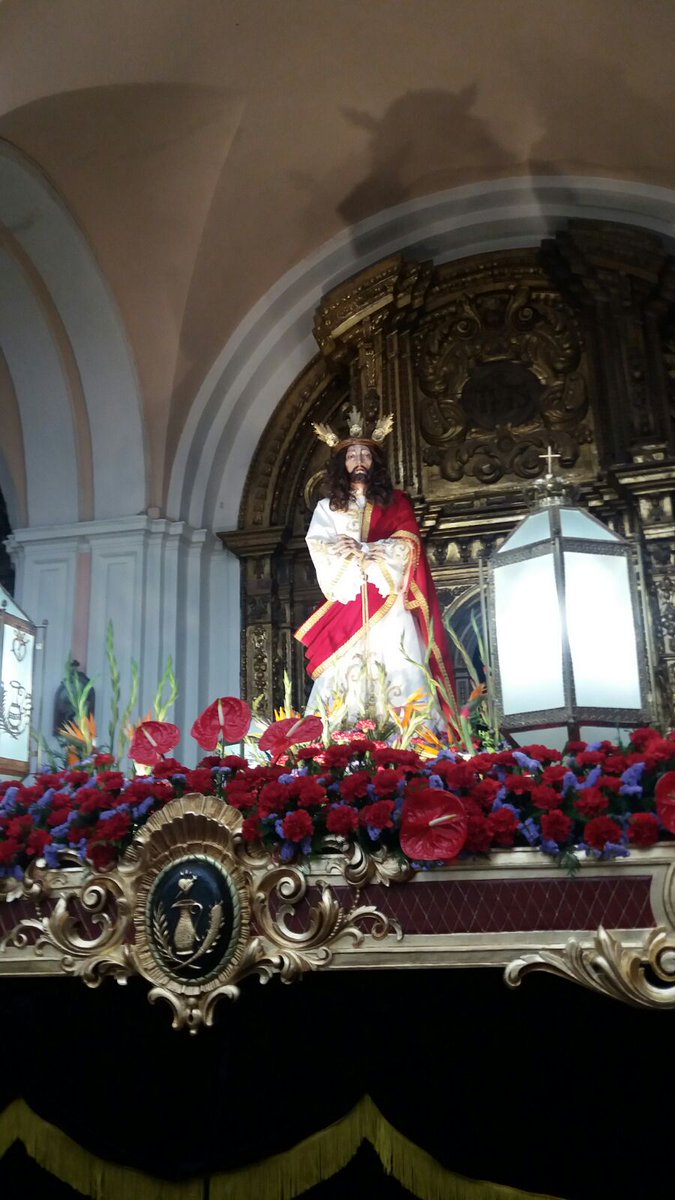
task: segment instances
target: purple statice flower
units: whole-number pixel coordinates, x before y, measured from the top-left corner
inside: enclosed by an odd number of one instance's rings
[[[581,790],[595,785],[595,784],[602,774],[602,767],[599,764],[590,771],[584,780],[580,780],[575,776],[576,783],[575,785]],[[566,781],[567,776],[563,777]]]
[[[293,782],[297,776],[298,772],[296,771],[290,771],[292,772],[283,774],[278,777],[278,782],[284,784],[289,784]]]
[[[378,798],[374,783],[370,782],[367,786],[367,792],[369,797],[371,801],[376,801]]]
[[[505,798],[508,793],[508,789],[504,784],[499,790],[496,794],[495,801],[503,802]]]
[[[57,840],[66,838],[70,825],[70,820],[67,820],[60,825],[53,827],[51,831],[51,835],[53,839]],[[47,847],[45,847],[45,856],[46,854]]]
[[[602,747],[602,741],[595,741],[587,744],[586,750],[594,752],[599,751]]]
[[[430,788],[439,789],[443,789],[444,785],[443,781],[439,775],[435,774],[430,774],[428,782]]]
[[[17,864],[10,866],[0,868],[0,878],[15,878],[19,880],[23,879],[24,875],[24,869]]]
[[[134,810],[135,819],[141,819],[147,815],[155,802],[154,797],[148,797],[137,804]]]
[[[371,825],[367,825],[367,831],[370,838],[373,841],[377,840],[380,836],[382,831],[381,829]]]
[[[82,837],[79,842],[72,847],[77,853],[81,861],[85,861],[87,857],[88,845],[86,837]]]
[[[453,751],[449,749],[442,749],[438,754],[434,762],[441,760],[448,760],[454,763],[457,761],[457,754]]]
[[[532,773],[538,772],[542,769],[541,764],[538,760],[531,758],[521,751],[513,751],[513,758],[522,770]]]
[[[54,794],[54,789],[49,787],[42,797],[33,803],[28,810],[29,814],[34,817],[44,813],[44,811],[48,809],[52,802]]]
[[[118,807],[107,810],[100,813],[100,820],[107,820],[119,813],[127,813],[130,811],[130,807],[129,803],[121,803]]]
[[[645,762],[638,762],[628,767],[621,776],[622,784],[618,794],[625,796],[641,796],[643,791],[640,781],[645,769]]]
[[[16,812],[19,790],[17,786],[13,786],[8,789],[0,803],[0,814],[5,815],[11,815]]]
[[[280,855],[281,861],[286,862],[292,860],[295,855],[296,848],[296,844],[286,839],[281,846]]]
[[[606,859],[629,856],[629,848],[623,843],[617,843],[607,842],[601,854],[601,858]]]
[[[563,778],[562,785],[562,790],[563,796],[569,788],[577,790],[580,786],[580,781],[577,775],[572,771],[567,771]]]
[[[270,817],[275,819],[274,829],[276,833],[280,838],[284,839],[283,824],[283,818],[276,818],[276,814],[270,814]]]
[[[519,829],[529,845],[534,846],[540,842],[541,838],[541,832],[534,819],[530,817],[525,821],[520,824]]]
[[[301,844],[301,850],[303,854],[307,855],[311,854],[312,846],[312,837],[306,837]]]
[[[554,839],[546,839],[542,837],[539,847],[541,852],[550,856],[557,857],[560,852],[559,844]]]
[[[49,869],[57,869],[60,863],[60,852],[63,847],[51,843],[44,845],[43,854],[46,864]]]

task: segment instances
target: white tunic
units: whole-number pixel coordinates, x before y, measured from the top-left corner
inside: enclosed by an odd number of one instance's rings
[[[413,616],[405,607],[403,593],[411,551],[406,538],[391,538],[369,543],[362,541],[361,530],[365,496],[351,497],[348,511],[332,511],[327,498],[318,502],[307,535],[307,543],[321,590],[327,599],[346,604],[360,595],[363,578],[362,568],[356,559],[344,559],[335,549],[336,539],[342,535],[352,537],[366,550],[376,547],[384,553],[383,561],[364,562],[366,577],[384,597],[395,593],[397,598],[390,610],[378,621],[369,625],[366,633],[352,642],[346,652],[338,653],[314,683],[307,706],[307,713],[319,711],[318,700],[329,709],[344,698],[346,708],[340,711],[341,724],[352,723],[360,718],[376,716],[381,721],[387,718],[389,707],[400,708],[418,691],[428,694],[425,677],[419,665],[426,655]]]

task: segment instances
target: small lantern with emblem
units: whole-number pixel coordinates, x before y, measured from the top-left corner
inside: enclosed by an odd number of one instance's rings
[[[30,732],[33,690],[33,669],[36,640],[36,629],[6,590],[0,586],[0,776],[23,777],[29,771],[30,751]]]

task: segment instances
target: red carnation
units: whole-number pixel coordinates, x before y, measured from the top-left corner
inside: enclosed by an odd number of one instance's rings
[[[489,778],[483,780],[474,786],[470,792],[470,798],[482,808],[486,812],[491,811],[497,793],[501,789],[502,785],[500,781]]]
[[[186,770],[185,766],[173,757],[158,761],[153,767],[152,775],[156,779],[165,779],[177,774],[184,774]]]
[[[487,822],[492,842],[497,846],[506,847],[513,846],[520,822],[516,814],[508,806],[504,806],[489,815]]]
[[[311,816],[304,810],[299,810],[288,813],[283,821],[282,830],[284,838],[292,842],[299,843],[307,838],[312,836],[314,832],[314,826]]]
[[[600,816],[589,821],[585,828],[584,839],[587,844],[596,850],[603,851],[608,842],[617,844],[621,841],[622,831],[620,826],[614,819],[604,816]]]
[[[578,811],[584,816],[589,818],[599,816],[607,812],[609,807],[609,801],[606,795],[595,786],[591,786],[584,789],[579,790],[575,799],[575,804]]]
[[[541,818],[541,826],[543,835],[546,840],[553,841],[560,844],[566,842],[570,837],[574,824],[571,818],[560,809],[555,809],[543,814]]]
[[[92,834],[92,839],[97,840],[111,842],[116,842],[122,840],[129,832],[131,825],[131,818],[129,813],[123,813],[117,812],[112,816],[104,819],[100,819]]]
[[[401,768],[392,769],[382,768],[376,772],[373,781],[376,793],[380,797],[385,797],[393,795],[402,779],[406,776]]]
[[[559,807],[561,802],[561,794],[553,788],[544,784],[533,787],[531,794],[532,800],[535,807],[550,810]]]
[[[0,841],[0,865],[10,865],[18,853],[20,848],[20,843],[14,838],[7,838],[9,839]]]
[[[192,792],[210,795],[213,793],[213,779],[212,772],[209,768],[201,767],[187,773],[186,778],[186,790]]]
[[[229,745],[240,741],[248,731],[251,719],[251,709],[247,702],[234,697],[220,697],[207,707],[194,722],[190,734],[204,750],[214,750],[220,741]]]
[[[306,776],[298,776],[289,786],[290,793],[296,800],[299,807],[306,808],[323,805],[327,800],[327,794],[324,787],[314,778]]]
[[[376,766],[400,766],[406,768],[419,769],[422,764],[421,760],[418,754],[413,751],[394,749],[388,746],[374,749],[373,754],[373,760]]]
[[[486,853],[490,850],[491,836],[487,820],[481,813],[472,813],[468,816],[467,835],[464,849],[468,852],[475,854]]]
[[[659,824],[657,816],[653,813],[634,813],[629,820],[629,836],[631,843],[638,847],[648,847],[657,842],[659,834]]]
[[[134,761],[144,765],[153,766],[160,762],[168,751],[177,745],[180,739],[180,729],[170,722],[143,721],[137,728],[134,734],[129,751],[129,757]],[[105,772],[101,775],[113,774]]]
[[[448,788],[453,789],[471,788],[476,782],[476,772],[473,767],[463,762],[453,762],[448,759],[434,762],[433,771],[442,778]]]
[[[359,822],[359,814],[356,809],[348,805],[338,805],[329,811],[326,820],[326,826],[328,831],[337,835],[348,836],[357,829]]]
[[[561,783],[568,772],[570,768],[564,764],[560,763],[556,763],[546,767],[541,776],[541,784],[552,785],[556,783]]]
[[[392,828],[394,824],[392,816],[395,806],[395,802],[388,800],[381,800],[366,806],[361,810],[360,819],[363,826],[368,826],[374,829],[382,830]]]
[[[276,782],[270,782],[265,785],[260,792],[258,805],[260,818],[264,818],[284,812],[290,802],[291,794],[287,785]],[[231,789],[228,789],[228,797]]]
[[[97,774],[96,779],[97,785],[107,791],[111,791],[120,790],[123,786],[125,781],[123,773],[119,771],[102,771]]]
[[[544,765],[559,761],[562,757],[562,752],[545,746],[540,744],[533,744],[520,747],[522,753],[526,754],[530,758],[535,759]]]
[[[368,787],[371,781],[371,777],[369,772],[365,770],[360,770],[344,777],[340,784],[340,792],[343,799],[348,802],[352,802],[357,799],[363,799],[368,797]]]
[[[242,836],[246,842],[252,842],[257,841],[261,838],[263,830],[259,818],[255,813],[244,819],[242,827]]]
[[[42,829],[34,828],[29,835],[26,847],[27,855],[34,856],[38,856],[42,855],[45,845],[49,843],[51,835],[48,831]]]
[[[646,727],[642,727],[633,731],[630,736],[630,741],[633,747],[639,751],[645,748],[652,740],[660,739],[659,731],[652,728]]]
[[[342,745],[331,745],[317,756],[317,760],[320,764],[329,768],[340,770],[344,770],[350,762],[350,754],[346,746]]]

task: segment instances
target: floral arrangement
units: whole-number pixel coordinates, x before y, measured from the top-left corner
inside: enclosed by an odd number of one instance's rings
[[[79,763],[40,773],[30,781],[0,783],[0,875],[21,878],[29,863],[39,860],[51,869],[76,858],[98,870],[112,867],[151,814],[189,791],[214,795],[243,813],[243,839],[286,861],[317,853],[336,840],[358,841],[371,850],[386,848],[421,865],[448,862],[458,856],[485,855],[495,848],[533,846],[573,871],[580,852],[600,860],[628,855],[631,847],[648,847],[675,834],[675,733],[665,737],[651,727],[635,730],[628,745],[569,743],[564,754],[541,745],[468,754],[453,748],[397,747],[377,738],[374,722],[360,721],[354,730],[330,733],[318,717],[283,716],[254,737],[256,762],[226,752],[226,746],[251,736],[251,710],[245,702],[227,696],[214,701],[193,724],[192,734],[208,755],[192,770],[168,755],[181,738],[179,729],[166,721],[143,720],[134,731],[129,752],[141,773],[127,779],[112,755],[94,753]]]

